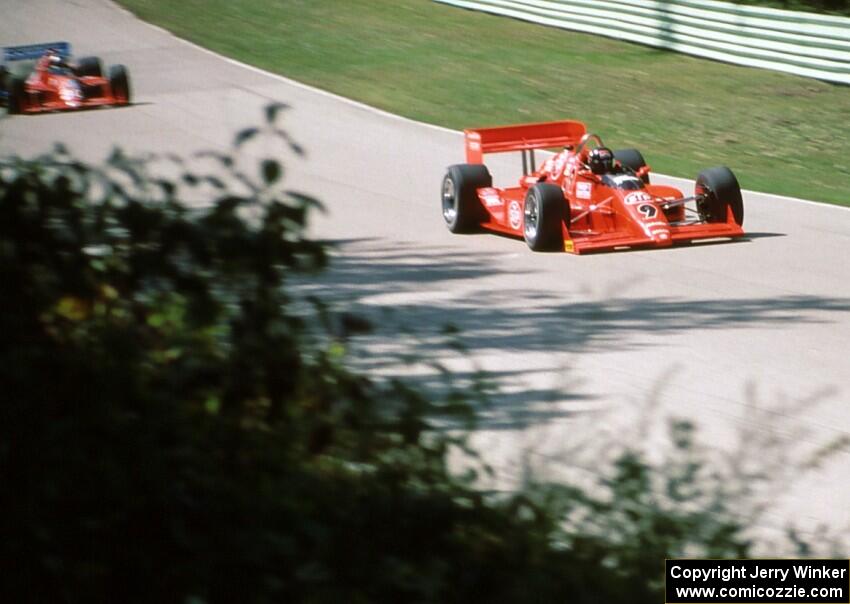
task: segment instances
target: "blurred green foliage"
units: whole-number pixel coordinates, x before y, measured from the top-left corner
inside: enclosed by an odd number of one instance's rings
[[[846,0],[731,0],[737,4],[752,5],[801,11],[818,12],[829,14],[843,15],[850,16],[850,1]]]
[[[705,481],[711,470],[695,449],[691,425],[673,424],[671,460],[650,464],[634,450],[617,454],[607,473],[601,459],[590,488],[533,482],[511,493],[483,492],[473,471],[458,476],[448,468],[448,452],[464,448],[463,430],[445,431],[447,417],[471,423],[473,409],[456,391],[439,399],[396,380],[376,381],[349,369],[333,309],[297,297],[287,285],[289,277],[322,269],[326,250],[304,234],[308,218],[319,202],[283,187],[283,167],[272,157],[261,161],[257,172],[240,170],[239,150],[257,137],[271,137],[298,151],[277,124],[280,106],[271,106],[264,126],[239,133],[232,154],[206,154],[214,167],[201,175],[173,157],[174,178],[156,176],[149,163],[115,153],[103,167],[85,166],[62,150],[31,161],[17,158],[0,161],[0,536],[2,602],[314,602],[661,602],[663,558],[676,556],[743,557],[751,550],[734,512],[740,502]],[[210,196],[210,204],[194,209],[179,200],[187,191]]]

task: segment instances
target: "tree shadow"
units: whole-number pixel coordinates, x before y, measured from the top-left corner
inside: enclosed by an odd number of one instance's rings
[[[763,232],[747,232],[743,240],[750,240],[766,238],[782,237],[786,237],[788,235],[785,233]]]
[[[672,335],[694,330],[769,329],[793,322],[800,324],[825,322],[824,312],[836,314],[834,321],[845,321],[850,311],[850,298],[801,295],[724,299],[686,299],[662,295],[647,297],[608,297],[596,300],[570,299],[562,293],[526,289],[520,285],[506,289],[493,289],[492,277],[511,272],[493,254],[454,246],[399,244],[381,239],[335,241],[331,267],[319,278],[295,284],[301,292],[313,294],[345,311],[371,320],[372,333],[354,338],[358,367],[388,375],[403,375],[429,390],[439,386],[434,374],[406,376],[410,371],[393,371],[418,364],[448,363],[459,382],[471,383],[475,371],[462,363],[453,366],[453,350],[464,349],[472,357],[509,359],[535,353],[544,360],[547,353],[567,351],[577,354],[602,350],[635,351],[660,345],[663,338],[640,337],[647,335]],[[530,376],[520,368],[487,372],[484,378],[509,388],[496,390],[491,399],[492,408],[484,412],[485,427],[514,428],[569,415],[587,406],[589,396],[566,394],[560,387],[510,389]],[[548,372],[568,372],[566,367],[550,366]]]

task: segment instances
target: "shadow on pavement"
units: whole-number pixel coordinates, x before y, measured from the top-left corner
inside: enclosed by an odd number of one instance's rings
[[[445,361],[453,358],[452,345],[458,345],[474,358],[501,359],[499,366],[511,368],[488,372],[485,378],[500,385],[484,415],[487,428],[514,428],[571,414],[588,408],[588,396],[571,396],[563,384],[550,388],[509,388],[528,377],[529,370],[510,366],[511,359],[538,353],[540,371],[564,374],[569,368],[546,364],[547,352],[578,353],[603,350],[634,351],[658,345],[659,339],[641,336],[675,334],[693,330],[751,328],[773,328],[792,322],[799,324],[824,322],[823,312],[838,314],[836,321],[846,320],[850,309],[850,299],[802,295],[756,298],[686,300],[674,297],[615,297],[591,300],[576,287],[576,293],[522,288],[521,284],[535,280],[516,278],[517,286],[503,290],[504,263],[490,253],[455,247],[422,246],[367,239],[335,242],[336,251],[329,270],[319,278],[296,284],[301,293],[315,294],[339,310],[368,318],[373,324],[373,333],[353,338],[360,367],[387,375],[405,374],[406,379],[426,388],[439,388],[439,376],[432,372],[409,372],[413,364],[441,363],[447,365],[459,381],[471,383],[476,368]]]

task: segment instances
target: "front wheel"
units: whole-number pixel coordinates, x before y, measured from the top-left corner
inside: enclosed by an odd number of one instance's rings
[[[484,221],[486,212],[482,206],[477,194],[478,189],[492,186],[492,178],[485,165],[478,164],[460,164],[449,167],[442,183],[441,193],[442,203],[442,214],[448,228],[452,233],[460,233],[473,231]]]
[[[695,186],[695,194],[697,198],[697,209],[700,216],[705,222],[713,223],[726,222],[727,218],[727,208],[731,208],[735,223],[742,227],[744,216],[743,202],[740,186],[734,174],[729,168],[721,166],[708,169],[703,171],[698,175]]]
[[[533,251],[549,251],[562,248],[563,238],[562,226],[564,218],[569,215],[568,208],[568,203],[560,187],[546,183],[539,183],[532,186],[526,194],[524,210],[524,223],[523,232],[526,243]]]
[[[131,92],[129,78],[126,68],[122,65],[113,65],[109,71],[109,81],[112,94],[116,101],[116,104],[128,104],[131,99]]]

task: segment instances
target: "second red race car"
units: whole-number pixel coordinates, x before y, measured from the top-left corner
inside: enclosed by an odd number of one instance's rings
[[[21,114],[80,109],[102,106],[117,106],[129,104],[131,99],[129,75],[124,65],[112,65],[105,76],[99,57],[84,57],[73,63],[70,59],[70,45],[66,42],[3,48],[4,59],[2,88],[4,100],[10,114]]]
[[[600,136],[588,132],[584,124],[576,120],[465,130],[466,163],[450,166],[442,182],[442,214],[451,232],[467,232],[481,229],[524,238],[530,248],[535,251],[562,250],[573,253],[645,247],[668,247],[677,243],[716,238],[735,238],[744,236],[742,194],[736,177],[728,167],[716,167],[702,171],[697,177],[694,194],[687,197],[675,187],[650,183],[650,168],[636,148],[613,151],[604,146]],[[517,151],[522,153],[523,174],[516,187],[494,188],[491,174],[483,162],[484,154]],[[561,149],[535,169],[535,151],[539,149]]]

